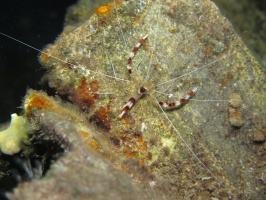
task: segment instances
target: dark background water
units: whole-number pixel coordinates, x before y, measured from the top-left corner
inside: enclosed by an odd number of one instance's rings
[[[43,49],[47,44],[52,43],[61,32],[63,28],[65,14],[68,7],[76,2],[78,0],[66,0],[62,1],[48,0],[41,1],[31,0],[8,0],[6,1],[0,0],[0,32],[8,35],[22,41],[39,49]],[[45,72],[42,68],[38,61],[39,52],[34,50],[8,38],[0,35],[0,123],[10,121],[10,115],[13,113],[20,113],[22,110],[20,106],[28,88],[38,89],[42,89],[39,82]],[[3,193],[12,189],[17,183],[16,174],[22,173],[23,174],[19,167],[15,166],[13,158],[2,154],[1,156],[0,167],[2,171],[11,170],[5,176],[0,178],[0,199],[7,199]],[[6,164],[9,169],[5,169]]]
[[[71,5],[78,1],[76,0],[66,0],[62,1],[48,0],[41,1],[27,0],[16,0],[6,1],[0,0],[0,31],[6,34],[16,38],[37,48],[40,49],[44,48],[47,44],[52,43],[62,30],[64,22],[64,18],[67,8]],[[0,34],[0,123],[2,123],[10,120],[10,114],[21,112],[20,106],[22,105],[22,100],[26,92],[27,88],[40,89],[39,81],[45,71],[42,68],[38,61],[38,52],[5,37]]]

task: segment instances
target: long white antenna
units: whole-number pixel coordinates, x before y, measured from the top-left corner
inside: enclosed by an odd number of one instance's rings
[[[70,65],[74,68],[83,70],[86,74],[88,74],[92,72],[92,73],[96,74],[110,78],[122,81],[128,82],[131,80],[128,80],[116,77],[110,75],[104,74],[103,73],[92,70],[87,69],[84,67],[80,67],[74,64],[61,59],[50,54],[46,53],[43,51],[26,43],[23,42],[15,38],[1,32],[0,33],[0,34],[8,38],[24,45],[39,52],[55,59],[62,62]]]
[[[197,71],[210,66],[211,67],[212,67],[211,65],[227,57],[228,55],[224,56],[222,56],[222,57],[218,59],[203,66],[189,72],[177,77],[161,83],[157,84],[156,86],[162,85],[176,80],[180,78],[193,73]]]
[[[185,145],[187,148],[198,161],[208,172],[213,177],[223,186],[225,187],[223,183],[213,174],[210,170],[199,158],[189,146],[184,139],[180,133],[169,118],[161,106],[158,102],[158,100],[154,97],[153,97],[155,100],[157,104],[161,110],[164,116],[172,127],[176,133]]]

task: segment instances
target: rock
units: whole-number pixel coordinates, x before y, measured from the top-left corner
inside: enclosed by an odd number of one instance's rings
[[[256,130],[253,135],[253,141],[258,142],[264,142],[265,140],[265,134],[260,130]]]
[[[239,109],[240,109],[241,105],[241,98],[239,94],[233,93],[234,94],[230,94],[229,100],[229,104],[232,108]]]
[[[240,128],[238,127],[242,127],[241,126],[243,122],[242,121],[242,116],[241,112],[237,111],[233,111],[235,112],[230,112],[229,117],[229,122],[232,126]]]

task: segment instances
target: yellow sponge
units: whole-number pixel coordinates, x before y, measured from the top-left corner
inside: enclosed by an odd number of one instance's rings
[[[10,155],[12,155],[18,152],[22,149],[23,145],[24,144],[29,143],[28,137],[28,133],[31,129],[29,124],[27,120],[23,117],[16,114],[12,114],[11,117],[11,122],[9,127],[5,130],[1,132],[0,133],[0,148],[3,153]]]

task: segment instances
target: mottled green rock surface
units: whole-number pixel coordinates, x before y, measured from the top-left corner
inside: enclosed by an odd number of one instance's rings
[[[265,71],[266,63],[266,34],[265,36],[266,28],[266,11],[265,13],[266,6],[265,2],[257,0],[256,1],[248,0],[231,1],[225,0],[213,0],[219,7],[222,11],[230,20],[233,24],[236,29],[237,33],[242,37],[244,41],[255,56],[260,62]]]
[[[151,198],[153,193],[162,198],[169,199],[263,199],[265,195],[265,151],[262,144],[253,142],[252,138],[254,131],[265,129],[265,109],[266,105],[265,88],[265,75],[260,69],[258,64],[235,33],[231,25],[219,12],[217,8],[212,2],[205,0],[197,1],[183,0],[145,1],[137,0],[121,2],[116,0],[117,5],[111,4],[99,8],[92,17],[82,23],[71,22],[56,41],[43,51],[50,55],[41,54],[40,60],[48,71],[47,78],[49,83],[60,95],[65,95],[84,112],[78,112],[73,108],[63,113],[53,106],[30,110],[29,120],[38,124],[45,131],[64,138],[55,137],[56,141],[62,139],[62,143],[73,143],[72,137],[65,133],[69,126],[55,129],[54,125],[62,119],[61,115],[70,116],[81,116],[70,120],[76,130],[80,127],[86,132],[95,132],[89,128],[98,125],[102,136],[97,137],[98,132],[92,133],[103,148],[94,148],[101,156],[82,146],[72,147],[66,155],[55,163],[43,179],[21,184],[14,192],[13,198],[46,198],[56,186],[55,194],[60,198],[75,199],[93,195],[94,199],[103,199],[102,192],[110,198],[132,199],[132,196],[122,196],[134,182],[133,194],[136,188],[144,188]],[[195,86],[199,86],[198,92],[191,101],[181,108],[176,110],[167,111],[165,116],[156,101],[169,98],[158,91],[178,96],[167,100],[173,101],[185,95]],[[136,103],[123,120],[117,119],[123,106],[136,92],[140,86],[149,86],[150,92]],[[129,76],[126,68],[128,55],[139,39],[146,34],[150,35],[133,60],[133,76]],[[98,163],[102,172],[100,177],[87,161],[88,155],[93,157],[93,167]],[[233,93],[241,96],[241,104],[236,107],[230,98]],[[69,18],[83,6],[79,5],[68,14]],[[137,194],[144,197],[142,189],[136,189]],[[91,186],[91,180],[95,180],[95,187]],[[47,111],[59,114],[46,115]],[[200,100],[225,100],[223,101],[198,101]],[[75,136],[79,131],[72,130]],[[117,189],[114,180],[118,180]],[[232,121],[238,122],[232,126]]]

